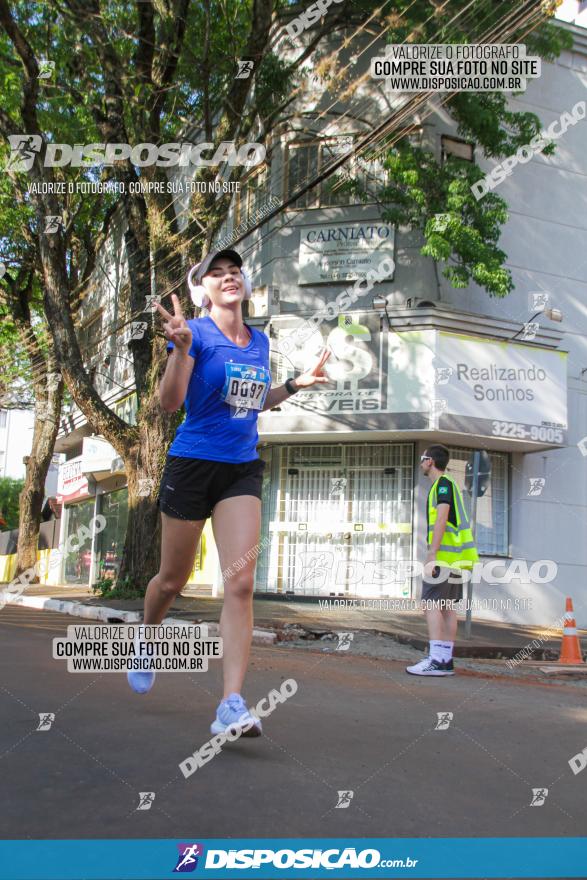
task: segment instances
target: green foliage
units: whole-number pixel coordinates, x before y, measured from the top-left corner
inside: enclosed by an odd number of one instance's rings
[[[103,578],[96,581],[91,587],[92,591],[101,598],[107,599],[143,599],[145,591],[138,587],[133,583],[131,578],[127,577],[117,582],[108,578]]]
[[[502,267],[507,255],[497,247],[502,225],[507,219],[507,206],[503,199],[491,192],[478,202],[471,191],[471,185],[481,176],[478,168],[472,163],[452,157],[442,164],[438,163],[432,153],[404,142],[389,152],[385,164],[389,172],[391,182],[381,195],[382,200],[391,206],[383,210],[384,219],[423,232],[426,241],[420,252],[439,262],[450,262],[442,272],[455,288],[466,287],[471,280],[483,287],[493,296],[504,297],[512,290],[513,284],[509,271]]]
[[[20,480],[4,477],[0,479],[0,513],[6,521],[6,526],[0,524],[0,530],[9,530],[18,528],[19,522],[19,496],[24,486],[24,480]]]

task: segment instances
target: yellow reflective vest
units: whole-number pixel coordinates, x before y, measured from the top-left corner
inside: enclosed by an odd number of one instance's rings
[[[436,554],[436,560],[438,564],[460,569],[472,569],[475,562],[479,561],[479,556],[474,541],[460,488],[454,480],[444,473],[442,477],[450,481],[453,489],[454,506],[456,514],[456,526],[447,522],[441,545]],[[428,498],[428,529],[427,544],[431,545],[434,526],[437,518],[438,490],[439,477],[432,486]]]

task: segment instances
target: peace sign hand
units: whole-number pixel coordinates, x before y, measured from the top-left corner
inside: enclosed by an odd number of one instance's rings
[[[299,387],[309,387],[315,384],[323,384],[331,381],[328,376],[324,376],[323,369],[331,353],[326,347],[315,362],[308,370],[295,378],[295,385]]]
[[[173,343],[178,350],[183,353],[187,353],[191,347],[192,341],[192,333],[183,315],[181,307],[177,295],[173,294],[171,298],[174,310],[173,316],[157,302],[153,302],[155,307],[165,321],[163,328],[166,338]]]

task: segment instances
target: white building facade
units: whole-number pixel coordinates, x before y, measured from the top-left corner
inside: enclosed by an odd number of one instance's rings
[[[450,473],[464,485],[467,463],[475,451],[488,451],[492,475],[476,509],[476,535],[483,562],[494,562],[493,572],[474,588],[480,618],[548,625],[562,616],[566,594],[573,597],[579,626],[587,626],[587,262],[585,247],[587,219],[587,121],[567,128],[552,159],[539,154],[516,168],[497,190],[510,207],[501,242],[516,288],[506,299],[493,299],[480,288],[453,289],[420,250],[421,237],[386,223],[376,197],[385,173],[380,163],[346,165],[351,175],[374,189],[371,203],[342,192],[332,177],[306,188],[334,158],[365,137],[392,110],[380,82],[369,79],[342,105],[309,73],[295,126],[273,135],[269,160],[249,175],[218,238],[229,244],[235,229],[253,225],[255,211],[298,195],[290,205],[237,245],[254,282],[248,320],[270,335],[275,384],[301,371],[322,344],[331,347],[330,385],[295,397],[259,419],[260,453],[267,462],[256,591],[285,596],[417,598],[420,585],[410,566],[425,555],[427,483],[419,475],[418,459],[428,444],[441,441],[451,449]],[[546,127],[585,98],[587,78],[587,35],[577,18],[562,25],[573,33],[574,49],[542,67],[541,79],[529,81],[526,93],[511,98],[511,108],[536,112]],[[476,157],[484,169],[491,169],[474,144],[463,144],[446,110],[436,106],[414,120],[414,136],[439,158],[452,152]],[[125,489],[113,455],[109,471],[91,471],[87,456],[70,502],[96,511],[95,493],[105,497]],[[132,374],[113,350],[107,365],[98,367],[112,381],[101,392],[119,407],[132,407]],[[380,283],[358,289],[304,335],[296,329],[386,260]],[[63,422],[58,448],[83,459],[82,437],[90,433],[81,414],[73,411]],[[102,551],[72,565],[72,582],[90,578],[118,552],[102,539]],[[370,58],[383,53],[383,40],[364,52],[354,44],[338,53],[358,77],[368,71]],[[93,312],[117,307],[103,288]],[[89,338],[92,332],[92,303],[83,303]],[[125,518],[119,513],[111,541],[118,542]],[[124,250],[120,237],[112,256],[114,266]]]

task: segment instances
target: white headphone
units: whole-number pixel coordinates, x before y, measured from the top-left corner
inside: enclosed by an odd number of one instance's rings
[[[193,277],[201,264],[197,264],[190,269],[187,277],[187,281],[192,301],[194,305],[200,308],[208,306],[210,301],[206,289],[204,285],[195,283]],[[252,282],[245,270],[241,268],[240,270],[244,281],[245,299],[250,299],[252,295]]]

